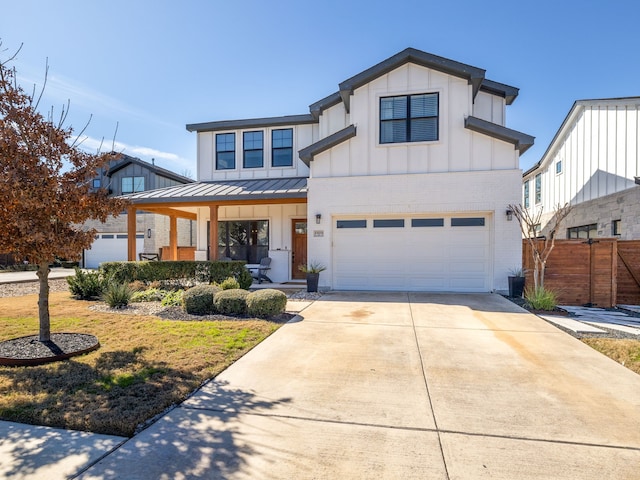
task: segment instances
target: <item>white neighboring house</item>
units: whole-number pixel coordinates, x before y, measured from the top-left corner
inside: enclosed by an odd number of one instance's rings
[[[541,160],[523,175],[523,206],[533,212],[542,209],[541,235],[547,234],[547,224],[556,206],[568,203],[574,207],[558,233],[558,238],[579,238],[616,237],[623,240],[640,239],[640,224],[637,220],[640,213],[640,190],[638,186],[640,171],[640,155],[638,142],[640,138],[640,97],[581,100],[575,102]]]
[[[193,182],[193,180],[138,158],[120,153],[113,152],[107,169],[100,171],[93,180],[93,188],[107,188],[110,195],[115,196],[176,185],[181,185]],[[91,248],[84,251],[82,265],[86,268],[97,268],[101,262],[127,260],[128,224],[127,213],[115,217],[111,217],[104,223],[93,221],[85,222],[85,228],[96,228],[97,234]],[[166,216],[142,212],[137,215],[135,232],[136,244],[136,260],[139,253],[159,253],[160,249],[169,245],[168,231],[169,223]],[[179,226],[179,244],[185,246],[195,245],[195,225],[191,225],[191,221],[184,219]]]
[[[485,70],[409,48],[340,83],[338,91],[311,105],[309,114],[270,118],[222,121],[187,125],[187,129],[198,133],[198,183],[130,195],[136,209],[198,216],[197,259],[229,257],[256,264],[264,255],[273,258],[270,276],[275,282],[303,278],[297,268],[300,263],[320,262],[328,268],[320,276],[320,287],[336,289],[483,292],[506,289],[509,269],[521,264],[521,238],[518,224],[506,216],[507,205],[519,202],[521,173],[518,157],[532,145],[534,137],[506,128],[506,107],[518,96],[517,88],[486,79]],[[217,239],[217,248],[210,249],[210,239]]]

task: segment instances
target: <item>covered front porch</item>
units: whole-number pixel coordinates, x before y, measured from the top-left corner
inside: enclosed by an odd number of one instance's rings
[[[193,260],[241,260],[251,264],[259,263],[262,258],[271,257],[269,276],[276,284],[305,279],[297,265],[307,263],[307,217],[306,178],[241,180],[214,182],[202,182],[137,193],[127,196],[132,202],[128,209],[128,260],[136,261],[136,214],[139,210],[169,216],[169,247],[162,252],[162,260],[179,260],[181,251],[178,241],[178,219],[182,218],[196,221],[196,246]]]

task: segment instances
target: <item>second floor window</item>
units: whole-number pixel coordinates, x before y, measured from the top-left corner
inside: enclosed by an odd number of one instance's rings
[[[253,131],[251,132],[244,132],[243,137],[243,168],[259,168],[263,167],[263,131]]]
[[[272,131],[272,167],[278,167],[293,166],[293,129],[277,129]]]
[[[438,140],[438,93],[407,95],[380,98],[380,144],[429,141]]]
[[[135,176],[131,177],[122,177],[121,182],[121,194],[127,194],[145,191],[145,180],[143,176]]]
[[[535,177],[535,203],[537,204],[541,203],[541,174],[537,174]]]
[[[227,133],[225,134],[216,134],[216,170],[235,169],[235,133]]]
[[[530,196],[529,187],[529,180],[528,180],[524,182],[524,208],[529,208],[530,204],[530,199],[529,201]]]

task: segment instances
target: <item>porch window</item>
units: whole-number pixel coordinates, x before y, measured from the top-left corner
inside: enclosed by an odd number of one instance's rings
[[[260,131],[243,132],[243,168],[263,168],[263,132]]]
[[[272,131],[272,167],[278,167],[293,166],[293,129],[276,129]]]
[[[235,169],[235,133],[226,133],[224,134],[216,134],[216,170]]]
[[[134,177],[122,177],[121,182],[121,194],[128,194],[145,191],[145,178],[142,176],[136,176]]]
[[[222,221],[218,222],[218,258],[224,257],[228,257],[234,260],[243,260],[249,263],[259,263],[262,258],[268,256],[269,248],[269,224],[268,220],[250,220],[248,221]]]
[[[380,144],[393,143],[432,141],[438,140],[438,121],[439,97],[438,93],[408,95],[380,98]]]

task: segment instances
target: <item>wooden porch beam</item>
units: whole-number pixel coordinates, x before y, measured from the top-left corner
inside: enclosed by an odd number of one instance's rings
[[[219,205],[215,204],[209,205],[210,213],[210,220],[209,225],[210,229],[209,234],[210,241],[209,248],[209,260],[214,261],[218,259],[218,211]]]
[[[170,219],[169,246],[170,254],[170,260],[178,260],[178,237],[177,216],[171,214]]]
[[[170,216],[174,216],[178,218],[183,218],[191,220],[197,220],[197,215],[196,213],[181,211],[177,209],[160,207],[146,207],[142,210],[163,215]]]
[[[135,206],[129,206],[127,209],[127,246],[128,252],[127,257],[129,261],[136,261],[136,230],[137,226],[136,217],[136,213],[137,211]]]

